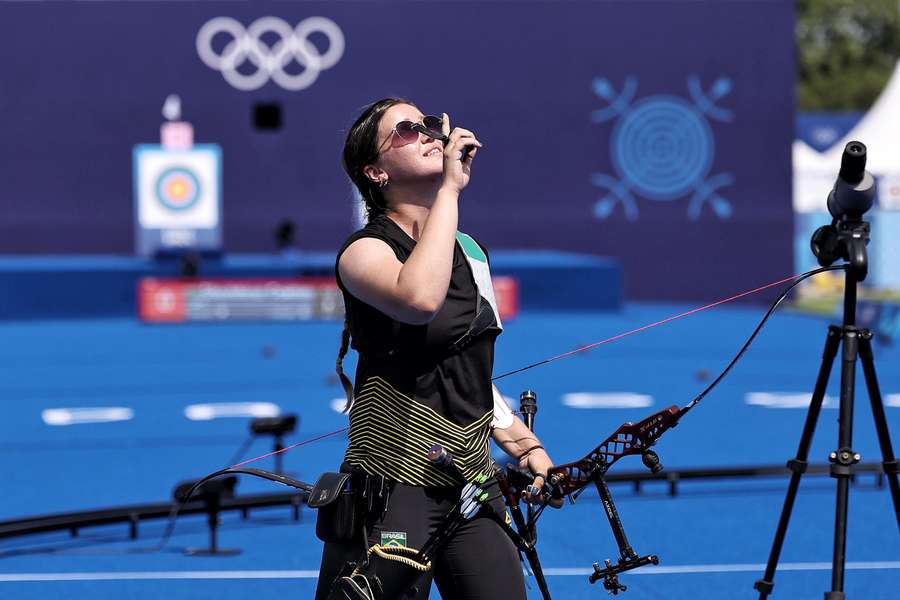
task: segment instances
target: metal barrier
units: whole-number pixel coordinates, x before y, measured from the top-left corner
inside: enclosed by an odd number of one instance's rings
[[[0,539],[57,531],[68,531],[76,538],[80,530],[89,527],[123,523],[129,525],[129,537],[137,540],[140,521],[169,518],[177,502],[164,502],[39,516],[0,522]],[[609,484],[632,483],[636,493],[640,493],[645,485],[655,482],[662,482],[668,485],[668,496],[677,497],[680,482],[696,480],[767,478],[786,476],[790,473],[785,465],[759,465],[757,466],[710,468],[672,469],[655,475],[645,471],[633,471],[608,474],[606,479]],[[248,518],[251,509],[279,506],[291,506],[293,520],[300,521],[301,515],[300,510],[307,497],[306,492],[245,495],[222,500],[220,512],[240,511],[243,519]],[[885,481],[881,463],[859,463],[854,468],[853,483],[860,474],[873,474],[876,487],[882,487]],[[179,509],[179,515],[206,514],[208,509],[203,501],[192,501]],[[829,464],[810,464],[805,476],[820,476],[829,474]]]

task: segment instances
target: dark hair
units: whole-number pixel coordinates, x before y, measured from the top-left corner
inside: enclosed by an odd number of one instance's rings
[[[349,318],[346,313],[346,305],[345,308],[345,316],[343,329],[341,337],[341,344],[338,356],[336,362],[336,372],[345,393],[346,401],[343,411],[346,413],[350,408],[353,402],[353,384],[344,372],[342,365],[343,360],[349,348],[350,336]]]
[[[388,97],[377,101],[366,107],[354,123],[348,132],[343,151],[343,167],[363,199],[370,219],[385,212],[386,204],[381,188],[367,177],[363,171],[364,167],[376,161],[378,157],[378,126],[385,112],[390,108],[398,104],[413,104],[404,98]]]
[[[385,112],[390,108],[398,104],[412,104],[405,99],[392,97],[379,100],[368,106],[356,120],[348,132],[343,151],[343,167],[365,202],[369,219],[385,213],[386,203],[380,187],[369,179],[362,170],[378,158],[378,127]],[[336,371],[346,396],[345,413],[353,403],[353,385],[342,369],[342,362],[349,349],[350,335],[349,317],[345,308],[345,318],[340,347],[336,362]]]

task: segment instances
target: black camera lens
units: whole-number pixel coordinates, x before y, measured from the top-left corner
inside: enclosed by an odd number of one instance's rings
[[[851,141],[846,146],[843,154],[839,173],[840,177],[850,184],[854,185],[860,182],[864,177],[866,161],[866,147],[863,143],[856,141]]]
[[[874,177],[865,170],[867,154],[866,146],[862,142],[856,141],[851,141],[845,147],[842,157],[839,175],[827,199],[827,207],[831,215],[836,219],[848,218],[855,220],[861,219],[863,214],[871,208],[875,198],[876,189]]]

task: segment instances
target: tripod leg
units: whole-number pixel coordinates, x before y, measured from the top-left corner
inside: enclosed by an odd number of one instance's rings
[[[880,447],[883,459],[883,468],[888,481],[893,503],[895,515],[899,528],[900,526],[900,484],[898,484],[898,469],[900,462],[894,456],[883,403],[875,371],[874,360],[871,344],[872,333],[868,330],[864,330],[861,334],[860,347],[859,352],[871,404]]]
[[[852,448],[852,429],[856,365],[858,356],[860,332],[854,327],[846,325],[843,329],[843,341],[839,425],[839,448],[830,454],[829,459],[831,463],[830,475],[837,480],[833,561],[832,572],[832,590],[824,595],[826,600],[842,600],[846,597],[843,591],[846,551],[847,518],[849,499],[849,485],[853,465],[859,461],[859,455]]]
[[[275,453],[275,473],[280,475],[284,473],[283,470],[283,456],[282,452],[284,449],[281,435],[275,435],[274,448],[273,452]]]
[[[774,576],[802,474],[806,471],[808,464],[808,454],[824,398],[828,381],[841,339],[841,328],[830,325],[827,336],[823,356],[799,445],[796,457],[786,463],[792,473],[764,576],[754,584],[754,588],[760,592],[759,599],[764,600],[774,589]]]
[[[208,516],[208,521],[210,538],[209,553],[213,555],[217,554],[218,550],[218,537],[219,515],[219,511],[211,509]]]

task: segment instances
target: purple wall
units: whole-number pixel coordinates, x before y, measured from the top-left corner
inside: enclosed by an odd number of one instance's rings
[[[185,118],[195,125],[196,141],[221,144],[224,155],[225,244],[228,251],[269,251],[273,226],[284,217],[296,219],[302,248],[334,250],[351,228],[352,196],[338,161],[345,131],[363,104],[388,94],[413,98],[426,113],[447,111],[455,123],[475,130],[485,145],[463,199],[463,226],[491,247],[547,248],[616,256],[624,263],[628,297],[701,299],[748,286],[791,271],[790,145],[793,131],[793,7],[788,1],[674,2],[296,2],[3,3],[0,7],[0,210],[0,253],[131,253],[133,249],[131,149],[135,143],[157,143],[163,99],[172,92],[182,96]],[[254,91],[238,91],[199,59],[195,44],[198,29],[212,17],[229,16],[246,25],[271,14],[293,25],[310,16],[325,16],[337,23],[347,40],[343,57],[304,91],[289,92],[271,82]],[[254,130],[252,104],[269,100],[283,104],[284,127],[276,133]],[[634,85],[632,98],[618,98],[630,79]],[[703,90],[691,96],[691,79]]]

